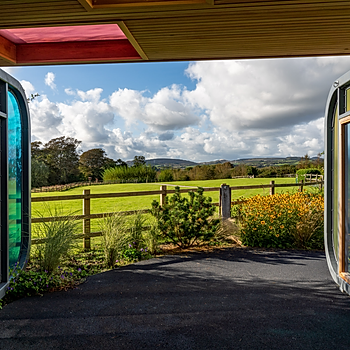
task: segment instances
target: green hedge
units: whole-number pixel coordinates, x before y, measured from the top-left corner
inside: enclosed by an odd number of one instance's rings
[[[301,169],[297,170],[296,174],[298,181],[298,182],[302,182],[302,180],[305,180],[305,176],[306,174],[321,175],[321,171],[319,169],[315,168],[308,168],[306,169]]]
[[[110,168],[105,170],[103,174],[103,178],[104,182],[140,182],[138,183],[147,182],[154,182],[156,179],[156,171],[150,166],[146,166],[128,167],[118,166],[120,167]]]

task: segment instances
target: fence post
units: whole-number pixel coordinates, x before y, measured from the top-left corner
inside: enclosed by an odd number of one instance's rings
[[[90,190],[86,189],[88,190],[83,190],[84,199],[83,200],[83,215],[90,215]],[[83,234],[86,235],[90,234],[91,230],[90,218],[84,218],[83,221]],[[84,237],[83,241],[84,249],[86,250],[90,250],[91,248],[91,242],[90,237]]]
[[[161,187],[160,185],[160,189],[162,192],[160,195],[160,206],[163,206],[165,204],[165,200],[167,193],[167,187],[166,185],[162,185]]]
[[[231,217],[231,189],[229,185],[223,184],[220,187],[220,214],[223,220],[228,219]]]
[[[275,188],[274,184],[275,186],[275,181],[273,180],[271,181],[270,182],[270,186],[271,184],[270,191],[270,195],[274,195],[275,193]]]
[[[299,192],[303,192],[304,183],[304,179],[303,179],[299,187]]]

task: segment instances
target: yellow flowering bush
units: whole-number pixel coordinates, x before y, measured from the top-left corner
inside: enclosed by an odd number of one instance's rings
[[[294,193],[288,193],[265,196],[258,195],[250,198],[238,205],[237,212],[240,223],[241,240],[244,245],[256,247],[263,247],[317,249],[323,249],[323,225],[324,201],[322,195],[303,192],[298,192]]]

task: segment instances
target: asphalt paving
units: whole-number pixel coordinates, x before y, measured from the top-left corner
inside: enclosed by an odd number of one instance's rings
[[[323,252],[287,251],[272,251],[241,249],[226,249],[221,251],[196,253],[160,257],[130,265],[93,276],[75,289],[64,292],[47,293],[42,297],[24,298],[8,305],[0,313],[0,349],[62,349],[119,349],[260,349],[349,349],[348,339],[350,334],[350,297],[340,292],[330,277]]]

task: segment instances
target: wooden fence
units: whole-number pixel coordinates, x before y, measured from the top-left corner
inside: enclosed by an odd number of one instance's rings
[[[161,185],[160,190],[154,191],[125,192],[115,193],[107,193],[93,194],[88,190],[83,190],[83,195],[50,196],[44,197],[33,197],[30,201],[35,202],[64,201],[65,200],[82,200],[83,211],[83,215],[75,215],[71,218],[83,221],[83,233],[75,236],[76,239],[83,239],[84,247],[87,251],[91,249],[91,237],[101,236],[102,232],[91,232],[91,220],[113,215],[114,212],[91,214],[90,199],[139,196],[160,195],[160,205],[164,204],[166,196],[176,192],[172,189],[168,189],[168,185]],[[219,207],[219,212],[222,218],[226,219],[230,217],[231,206],[244,202],[241,200],[231,201],[231,192],[237,190],[262,189],[270,188],[269,195],[275,194],[275,188],[288,187],[299,187],[298,191],[303,191],[305,186],[313,186],[318,185],[321,189],[324,181],[319,181],[285,184],[276,184],[272,180],[270,184],[262,185],[231,186],[223,184],[219,187],[204,187],[204,191],[208,192],[213,191],[219,191],[220,195],[220,199],[219,203],[212,203]],[[67,217],[48,217],[32,218],[30,222],[36,223],[62,220]],[[120,214],[127,215],[134,215],[136,212],[149,213],[150,209],[124,211]],[[187,186],[179,191],[182,193],[187,193],[191,191],[195,191],[197,187],[188,188]],[[39,239],[33,239],[31,244],[38,244],[43,241]]]
[[[319,181],[323,181],[323,175],[315,174],[305,174],[305,182],[312,182]]]

